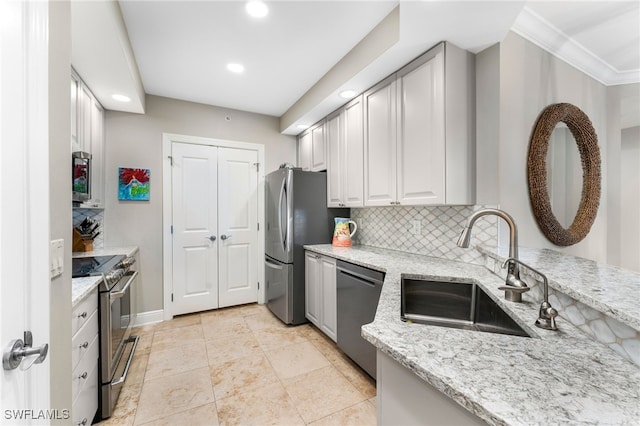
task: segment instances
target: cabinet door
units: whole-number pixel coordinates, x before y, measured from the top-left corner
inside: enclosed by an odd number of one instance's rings
[[[79,79],[72,73],[70,81],[70,101],[71,105],[70,118],[71,136],[71,140],[72,152],[81,151],[81,147],[79,143],[78,136],[78,125],[79,121],[78,118],[79,109],[78,98],[78,93],[80,85]]]
[[[399,71],[397,81],[398,128],[397,151],[398,200],[402,205],[445,204],[445,110],[444,87],[444,50],[435,48],[433,54],[426,54]]]
[[[364,184],[366,206],[381,206],[395,204],[396,198],[396,85],[394,74],[383,81],[364,94],[365,125],[364,170],[365,175]]]
[[[323,123],[315,127],[311,130],[312,144],[312,156],[311,171],[319,171],[326,170],[327,166],[326,165],[325,137],[324,132],[324,121]]]
[[[327,207],[342,207],[344,202],[343,193],[343,163],[344,153],[342,147],[342,131],[341,127],[342,117],[341,111],[328,117],[325,126],[326,133],[327,159]]]
[[[91,129],[90,148],[89,148],[92,155],[92,173],[91,203],[93,207],[104,207],[104,115],[104,111],[98,102],[95,98],[91,98],[90,109],[91,107],[91,116],[90,125]]]
[[[364,139],[363,116],[363,107],[362,96],[360,96],[345,106],[343,114],[344,136],[343,142],[344,164],[342,169],[343,195],[344,205],[347,207],[364,207]]]
[[[78,129],[78,133],[77,137],[79,149],[82,151],[90,152],[91,130],[92,100],[92,96],[88,88],[83,84],[81,84],[78,91],[77,107],[78,109],[78,121],[77,125]]]
[[[336,275],[336,260],[333,258],[321,256],[320,262],[321,276],[321,301],[320,324],[320,329],[328,335],[333,341],[337,341],[337,298]]]
[[[321,269],[320,258],[321,257],[310,252],[305,252],[305,315],[307,319],[320,328],[320,285],[321,287],[320,279]]]
[[[299,137],[298,142],[298,166],[307,172],[311,169],[312,145],[311,132],[308,132]]]

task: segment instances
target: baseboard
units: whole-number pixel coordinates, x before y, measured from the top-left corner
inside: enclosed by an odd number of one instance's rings
[[[157,310],[155,311],[151,311],[140,313],[138,313],[135,321],[133,326],[136,327],[147,325],[164,321],[164,314],[163,310]]]

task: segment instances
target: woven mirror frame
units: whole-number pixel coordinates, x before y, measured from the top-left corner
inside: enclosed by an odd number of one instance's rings
[[[542,233],[554,244],[560,246],[567,246],[575,244],[585,238],[594,222],[599,205],[601,190],[601,160],[597,136],[591,122],[586,114],[577,107],[568,103],[551,104],[543,110],[536,123],[530,140],[527,164],[527,175],[530,201],[534,216]],[[565,123],[571,132],[577,144],[581,159],[583,174],[581,199],[575,218],[567,230],[559,223],[552,210],[547,184],[547,154],[551,135],[554,129],[559,122]]]

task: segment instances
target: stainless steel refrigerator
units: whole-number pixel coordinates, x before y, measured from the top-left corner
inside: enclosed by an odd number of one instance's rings
[[[303,245],[329,243],[332,239],[335,217],[349,217],[350,209],[327,208],[326,173],[320,172],[307,172],[300,169],[284,167],[266,175],[266,186],[265,277],[268,308],[285,323],[295,325],[307,322],[305,315],[305,262]]]

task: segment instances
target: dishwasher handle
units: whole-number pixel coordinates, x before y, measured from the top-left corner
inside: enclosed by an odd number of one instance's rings
[[[378,285],[382,284],[382,281],[362,274],[357,273],[348,269],[343,268],[339,267],[337,269],[338,273],[344,274],[365,284],[374,287]]]

